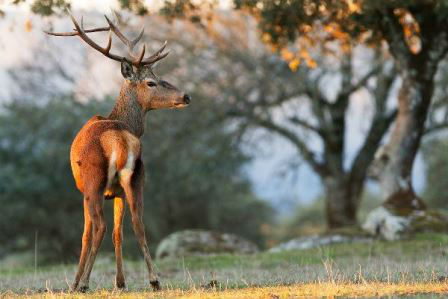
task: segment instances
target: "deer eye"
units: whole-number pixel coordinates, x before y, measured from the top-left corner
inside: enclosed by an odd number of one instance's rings
[[[157,86],[157,83],[153,81],[148,81],[147,84],[149,87],[153,87]]]

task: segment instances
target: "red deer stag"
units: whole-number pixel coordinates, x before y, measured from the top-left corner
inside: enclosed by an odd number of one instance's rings
[[[150,284],[155,291],[161,288],[152,264],[152,260],[148,248],[142,219],[143,213],[143,194],[144,166],[141,159],[141,146],[140,139],[144,132],[144,124],[146,112],[154,109],[183,107],[189,104],[191,98],[172,85],[156,76],[151,68],[153,64],[167,56],[169,52],[164,52],[166,43],[154,54],[145,58],[145,44],[137,57],[132,51],[143,35],[143,29],[134,41],[127,39],[105,15],[108,26],[94,29],[84,29],[82,19],[80,26],[71,13],[70,15],[75,28],[73,32],[56,33],[51,31],[45,33],[56,36],[78,36],[90,46],[107,57],[121,63],[121,72],[124,78],[120,93],[113,109],[108,117],[94,116],[84,125],[75,138],[71,147],[70,158],[72,170],[77,187],[84,196],[84,230],[82,238],[82,247],[78,269],[71,289],[83,291],[88,289],[89,279],[95,259],[106,231],[106,225],[103,213],[104,199],[114,199],[114,226],[112,239],[114,244],[116,257],[116,276],[115,283],[117,288],[125,288],[125,280],[122,267],[122,226],[125,209],[124,197],[129,205],[134,231],[144,256],[149,274]],[[112,43],[112,32],[128,47],[129,57],[119,56],[110,52]],[[108,45],[104,48],[93,41],[86,33],[109,31]]]

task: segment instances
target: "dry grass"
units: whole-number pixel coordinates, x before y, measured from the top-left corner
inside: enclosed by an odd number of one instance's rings
[[[7,292],[0,294],[0,298],[39,298],[50,299],[55,298],[60,299],[67,298],[80,299],[103,298],[111,299],[114,298],[120,299],[141,298],[183,298],[187,299],[191,298],[212,299],[245,299],[270,298],[275,299],[290,298],[325,298],[348,297],[358,298],[361,297],[370,297],[413,296],[417,296],[421,298],[430,298],[424,294],[437,295],[446,295],[448,292],[448,283],[401,283],[397,284],[379,283],[370,282],[370,283],[355,284],[351,283],[321,283],[301,284],[286,286],[258,287],[250,287],[242,289],[214,290],[197,289],[183,290],[166,290],[159,292],[144,291],[136,292],[127,292],[102,290],[90,293],[83,294],[79,293],[57,292],[18,294],[11,292]]]
[[[440,278],[448,275],[448,235],[421,235],[416,240],[388,243],[376,241],[369,244],[342,244],[309,250],[278,253],[262,253],[248,256],[234,255],[222,255],[158,261],[156,263],[164,290],[156,293],[149,291],[144,264],[140,262],[125,262],[125,269],[128,287],[128,291],[120,292],[113,289],[113,284],[115,269],[113,257],[104,253],[95,265],[91,282],[92,292],[85,294],[71,294],[66,292],[76,270],[76,265],[49,266],[40,268],[35,272],[32,268],[3,267],[0,260],[0,298],[153,298],[281,298],[366,297],[391,296],[420,294],[416,298],[437,298],[438,294],[448,295],[448,283]],[[212,278],[218,280],[220,286],[215,290],[207,290],[203,288]]]

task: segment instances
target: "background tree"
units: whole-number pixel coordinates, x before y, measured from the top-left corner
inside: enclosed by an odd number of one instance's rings
[[[447,24],[448,3],[444,1],[367,1],[305,1],[299,0],[283,2],[240,0],[235,2],[238,8],[247,9],[260,17],[262,29],[268,34],[273,43],[282,45],[299,38],[306,39],[314,28],[330,27],[334,29],[333,38],[341,41],[352,40],[380,44],[383,40],[387,43],[402,81],[398,97],[398,113],[397,122],[387,144],[383,149],[379,157],[381,172],[380,180],[383,200],[389,207],[403,211],[411,211],[425,207],[413,190],[411,176],[413,163],[423,134],[428,111],[434,91],[434,78],[439,62],[444,58],[448,48],[448,42],[446,30]]]
[[[287,90],[286,85],[287,80],[297,80],[303,89],[289,95],[281,92],[277,95],[263,91],[257,93],[258,99],[251,101],[246,100],[255,92],[249,89],[244,93],[238,95],[236,108],[229,110],[229,115],[243,118],[243,122],[251,126],[257,126],[284,137],[293,144],[302,157],[320,177],[325,189],[326,202],[325,207],[327,224],[329,228],[336,228],[357,225],[357,213],[368,167],[384,135],[392,122],[395,118],[396,112],[386,110],[386,103],[394,78],[394,71],[381,69],[377,74],[376,81],[376,88],[371,86],[373,114],[368,131],[360,148],[353,161],[349,161],[345,145],[348,139],[346,126],[351,97],[359,89],[367,86],[367,81],[372,75],[371,71],[355,82],[351,57],[346,57],[338,70],[342,78],[342,84],[334,97],[328,96],[322,88],[324,78],[330,71],[322,67],[315,70],[311,70],[304,67],[296,75],[289,74],[287,79],[272,72],[273,66],[267,67],[273,77],[266,78],[264,83],[259,77],[261,84],[265,90],[273,89],[272,83],[266,82],[275,78],[275,82],[283,81],[281,86]],[[309,141],[313,138],[317,138],[323,149],[313,148]],[[286,112],[286,118],[280,119],[275,116],[282,107]],[[311,105],[310,115],[304,116],[305,105]],[[293,86],[294,82],[287,85]],[[286,65],[282,66],[287,69]]]
[[[195,52],[204,63],[200,68],[203,75],[192,75],[203,86],[209,86],[208,94],[227,106],[226,116],[237,119],[240,132],[248,131],[252,128],[261,128],[286,139],[296,148],[298,155],[309,164],[319,176],[325,188],[327,225],[330,229],[357,225],[357,213],[368,167],[384,135],[395,118],[396,110],[387,109],[387,102],[395,77],[395,72],[392,64],[386,62],[380,51],[376,52],[371,60],[371,66],[361,71],[356,70],[355,62],[356,58],[351,52],[344,52],[335,44],[329,44],[325,47],[315,47],[313,51],[321,53],[334,48],[333,55],[321,55],[316,65],[302,66],[296,71],[291,63],[285,62],[292,53],[288,50],[283,50],[282,54],[287,59],[281,59],[266,48],[258,37],[253,34],[255,30],[253,19],[244,15],[235,15],[215,14],[206,28],[201,30],[205,31],[208,41],[205,53]],[[362,89],[366,97],[370,99],[373,112],[370,119],[366,116],[366,123],[369,127],[360,149],[351,162],[347,155],[347,127],[348,112],[354,94]],[[196,44],[201,43],[198,31],[194,43],[185,41],[180,43],[199,48]],[[333,94],[329,93],[324,84],[332,86]],[[207,65],[212,60],[214,65]]]
[[[296,0],[292,1],[234,0],[236,8],[246,10],[256,16],[264,33],[264,40],[278,49],[284,48],[292,42],[299,45],[299,50],[292,61],[311,61],[300,49],[307,48],[320,41],[321,36],[315,32],[328,32],[324,40],[336,40],[349,51],[354,43],[377,45],[386,42],[402,81],[398,96],[398,113],[397,122],[386,145],[379,151],[374,168],[381,186],[383,203],[393,212],[406,214],[426,208],[413,189],[411,175],[415,157],[421,141],[434,92],[435,78],[439,63],[446,55],[448,48],[447,28],[448,2],[439,0],[417,1],[378,1],[374,0],[342,1],[323,0],[319,1]],[[187,7],[184,1],[176,1],[177,5],[186,8],[194,11],[195,7]],[[175,15],[176,9],[167,12]]]

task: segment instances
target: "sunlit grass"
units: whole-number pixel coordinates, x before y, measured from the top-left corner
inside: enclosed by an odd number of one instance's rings
[[[330,283],[318,283],[298,284],[286,286],[256,287],[249,287],[242,289],[231,289],[217,290],[195,289],[183,290],[179,289],[165,290],[158,292],[147,291],[131,292],[100,290],[94,292],[82,293],[56,292],[32,293],[18,294],[11,292],[7,292],[0,294],[0,298],[70,298],[79,299],[102,298],[117,298],[121,299],[134,298],[201,298],[205,299],[210,298],[234,299],[237,298],[243,299],[270,298],[276,299],[285,298],[322,298],[351,297],[370,297],[411,296],[420,295],[419,298],[430,298],[424,294],[439,295],[446,295],[448,292],[448,284],[444,283],[399,283],[395,284],[385,283],[377,283],[373,282],[356,284],[350,283]]]

